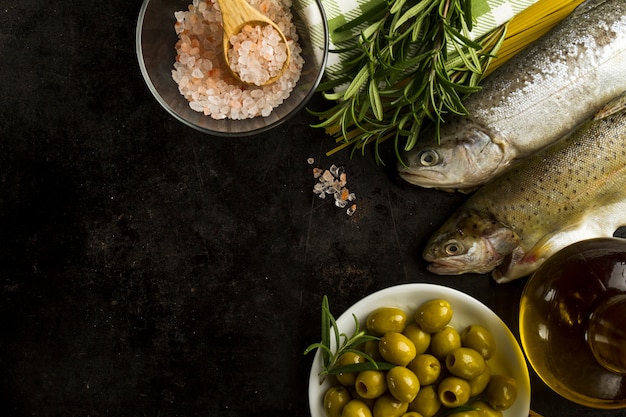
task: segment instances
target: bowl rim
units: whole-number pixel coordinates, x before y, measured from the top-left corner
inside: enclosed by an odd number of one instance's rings
[[[530,410],[531,390],[529,372],[527,362],[519,343],[508,327],[497,314],[480,301],[466,293],[447,286],[427,283],[410,283],[392,286],[379,290],[364,297],[343,312],[336,320],[340,332],[350,334],[354,331],[355,325],[352,315],[356,316],[360,323],[364,323],[367,314],[377,307],[394,307],[415,309],[420,304],[430,299],[437,298],[448,298],[454,309],[456,303],[458,311],[459,302],[463,306],[462,311],[470,309],[473,315],[480,316],[481,324],[489,328],[497,339],[498,349],[505,349],[508,359],[502,359],[497,361],[498,368],[504,364],[515,371],[515,378],[519,388],[516,403],[510,408],[503,411],[504,417],[527,417]],[[320,382],[319,372],[321,368],[321,353],[318,349],[313,360],[309,377],[308,399],[311,417],[325,417],[322,404],[324,385],[330,388],[330,384]],[[453,316],[452,323],[462,322],[466,325],[475,323],[474,318]],[[485,318],[489,323],[482,322]]]
[[[324,38],[322,47],[323,53],[320,65],[321,69],[312,83],[312,87],[302,99],[299,104],[292,109],[287,115],[271,123],[264,126],[245,131],[236,132],[212,130],[198,125],[185,119],[168,104],[162,98],[151,79],[143,57],[142,36],[144,20],[147,9],[151,0],[143,0],[137,20],[135,32],[135,51],[142,76],[149,90],[158,103],[173,117],[187,126],[206,134],[224,137],[235,137],[252,136],[272,129],[280,125],[288,120],[296,114],[303,110],[315,93],[324,75],[329,53],[330,36],[327,16],[321,0],[314,0],[321,14],[321,23],[323,27]]]

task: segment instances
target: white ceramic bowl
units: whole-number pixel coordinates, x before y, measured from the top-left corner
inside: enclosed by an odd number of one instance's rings
[[[177,119],[185,124],[203,132],[218,136],[246,136],[261,133],[279,125],[302,110],[313,95],[323,75],[327,59],[329,38],[326,18],[320,0],[309,1],[293,0],[292,12],[298,35],[303,57],[305,61],[301,76],[289,97],[268,116],[241,120],[217,120],[191,109],[188,102],[178,91],[178,87],[171,74],[176,57],[175,43],[179,40],[174,29],[176,11],[185,10],[193,0],[144,0],[139,16],[136,31],[136,50],[140,68],[147,86],[161,106]]]
[[[502,320],[492,311],[479,301],[464,293],[447,287],[430,284],[407,284],[387,288],[367,296],[352,306],[336,320],[340,332],[350,335],[354,332],[355,327],[352,313],[356,316],[361,326],[364,326],[369,313],[378,307],[397,307],[406,312],[409,317],[421,304],[431,299],[438,298],[449,300],[454,313],[450,324],[459,330],[471,324],[480,324],[491,331],[496,341],[496,354],[489,361],[493,372],[509,375],[516,380],[518,387],[518,396],[513,406],[503,412],[504,417],[528,417],[530,408],[530,383],[527,365],[521,349],[515,338]],[[311,417],[326,417],[323,408],[323,395],[331,386],[328,377],[323,382],[319,375],[323,365],[319,349],[314,358],[309,379],[309,397]],[[330,307],[332,312],[332,298]]]

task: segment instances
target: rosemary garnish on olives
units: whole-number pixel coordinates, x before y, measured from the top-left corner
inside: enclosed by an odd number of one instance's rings
[[[359,322],[356,316],[352,314],[355,324],[355,329],[352,335],[348,337],[345,333],[340,333],[335,319],[330,311],[328,299],[325,294],[322,299],[321,320],[321,342],[311,344],[304,352],[305,355],[316,349],[320,349],[322,356],[322,370],[319,375],[332,375],[342,373],[359,372],[367,370],[388,370],[396,366],[386,362],[381,362],[377,361],[369,355],[359,349],[361,345],[371,340],[380,340],[380,338],[366,333],[366,331],[361,329]],[[343,354],[348,352],[352,352],[363,357],[367,361],[360,363],[355,363],[344,365],[339,364],[338,360]],[[332,337],[334,338],[336,349],[333,351],[331,344]]]

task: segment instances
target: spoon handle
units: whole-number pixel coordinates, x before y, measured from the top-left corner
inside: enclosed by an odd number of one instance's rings
[[[229,35],[233,35],[237,33],[242,25],[248,22],[263,22],[269,24],[273,23],[264,15],[255,9],[245,0],[217,0],[222,13],[224,31]]]

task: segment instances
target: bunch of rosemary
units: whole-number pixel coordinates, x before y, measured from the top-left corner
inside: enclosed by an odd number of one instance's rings
[[[319,87],[325,98],[337,103],[326,111],[311,111],[323,121],[313,127],[323,128],[343,144],[334,149],[329,154],[349,146],[363,150],[367,144],[374,142],[377,161],[384,164],[379,151],[380,143],[393,137],[396,156],[401,161],[400,149],[409,150],[416,144],[421,129],[426,121],[433,121],[437,135],[444,113],[468,114],[462,102],[465,97],[479,89],[478,85],[485,69],[504,38],[505,28],[501,27],[474,42],[469,37],[473,22],[471,0],[382,0],[379,4],[357,18],[336,29],[339,32],[360,28],[360,33],[354,47],[354,39],[339,42],[337,53],[353,52],[341,71],[327,74],[329,79]],[[348,85],[340,91],[337,87]]]

